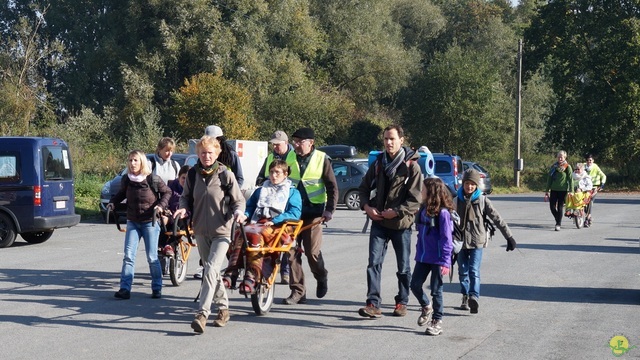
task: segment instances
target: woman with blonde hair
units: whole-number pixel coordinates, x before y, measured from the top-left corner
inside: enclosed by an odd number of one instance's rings
[[[124,249],[124,255],[121,273],[120,288],[114,296],[119,299],[129,299],[134,276],[136,255],[140,238],[144,239],[146,255],[152,278],[152,298],[161,298],[162,280],[162,270],[157,256],[158,240],[160,229],[159,224],[154,217],[154,209],[162,210],[167,206],[171,195],[171,191],[158,175],[152,175],[148,160],[143,152],[139,150],[133,150],[128,154],[127,173],[122,178],[121,188],[118,193],[113,196],[107,206],[110,210],[114,210],[115,205],[127,199],[127,222]]]

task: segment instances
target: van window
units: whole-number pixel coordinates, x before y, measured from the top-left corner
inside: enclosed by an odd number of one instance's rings
[[[0,183],[16,182],[20,180],[19,168],[19,154],[16,152],[0,152]]]
[[[45,180],[72,180],[72,173],[70,165],[68,149],[66,147],[56,146],[43,146],[42,150],[43,158],[43,172]]]
[[[451,164],[450,161],[440,160],[436,160],[434,173],[439,174],[448,174],[452,172]]]

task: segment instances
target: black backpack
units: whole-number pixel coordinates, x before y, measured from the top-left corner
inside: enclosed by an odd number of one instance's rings
[[[222,189],[224,193],[223,208],[225,211],[225,219],[230,221],[232,214],[228,209],[230,201],[230,193],[232,185],[227,174],[227,172],[231,170],[227,169],[225,171],[219,172],[219,177]],[[188,197],[188,210],[193,213],[194,200],[193,193],[196,175],[196,168],[192,166],[189,170],[187,174],[187,181],[191,190]]]

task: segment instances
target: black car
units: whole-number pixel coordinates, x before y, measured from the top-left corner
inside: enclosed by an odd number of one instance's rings
[[[368,164],[366,159],[359,160],[353,159],[355,160],[332,161],[332,165],[339,191],[338,204],[345,204],[348,209],[352,210],[356,210],[360,209],[360,197],[358,192],[358,188],[361,184],[362,180],[368,169]]]
[[[103,217],[106,217],[106,206],[109,202],[112,195],[117,193],[120,189],[122,176],[126,173],[127,170],[126,167],[121,171],[112,179],[106,182],[101,190],[99,207]],[[185,162],[190,155],[188,154],[173,154],[171,158],[177,162],[181,166],[185,164]],[[125,204],[117,204],[116,207],[115,212],[121,215],[125,213],[126,209]],[[155,154],[147,154],[147,159],[151,159]]]

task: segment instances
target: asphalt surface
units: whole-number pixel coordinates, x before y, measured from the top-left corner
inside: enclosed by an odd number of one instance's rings
[[[115,359],[120,358],[153,359],[168,357],[183,359],[226,358],[269,359],[285,358],[324,359],[602,359],[615,358],[610,341],[621,340],[614,354],[629,358],[640,358],[640,253],[639,242],[640,196],[601,193],[595,204],[593,228],[578,230],[565,218],[561,232],[553,231],[554,222],[542,194],[496,195],[489,197],[510,225],[518,244],[516,251],[505,253],[506,241],[498,234],[485,251],[481,271],[482,283],[479,314],[472,314],[457,309],[461,298],[456,276],[453,283],[445,285],[443,334],[436,337],[424,335],[424,328],[416,325],[419,312],[417,301],[411,295],[407,317],[391,317],[397,286],[394,251],[390,248],[384,265],[382,290],[384,318],[374,320],[364,319],[357,314],[365,302],[368,235],[361,233],[365,219],[360,211],[338,210],[325,232],[323,251],[329,274],[329,292],[324,299],[315,299],[315,282],[304,264],[310,288],[308,304],[289,306],[279,303],[290,291],[283,285],[276,286],[276,303],[267,316],[255,316],[249,300],[235,292],[230,294],[231,320],[225,328],[213,328],[210,320],[204,334],[196,336],[189,327],[197,305],[192,301],[201,283],[189,277],[180,287],[174,287],[166,276],[162,300],[151,299],[149,270],[141,243],[136,266],[137,275],[130,300],[115,300],[113,294],[118,288],[124,235],[112,225],[85,222],[74,228],[57,230],[48,242],[32,246],[19,239],[12,248],[0,249],[0,323],[3,359]],[[198,257],[194,251],[189,265],[191,275],[196,269]]]

